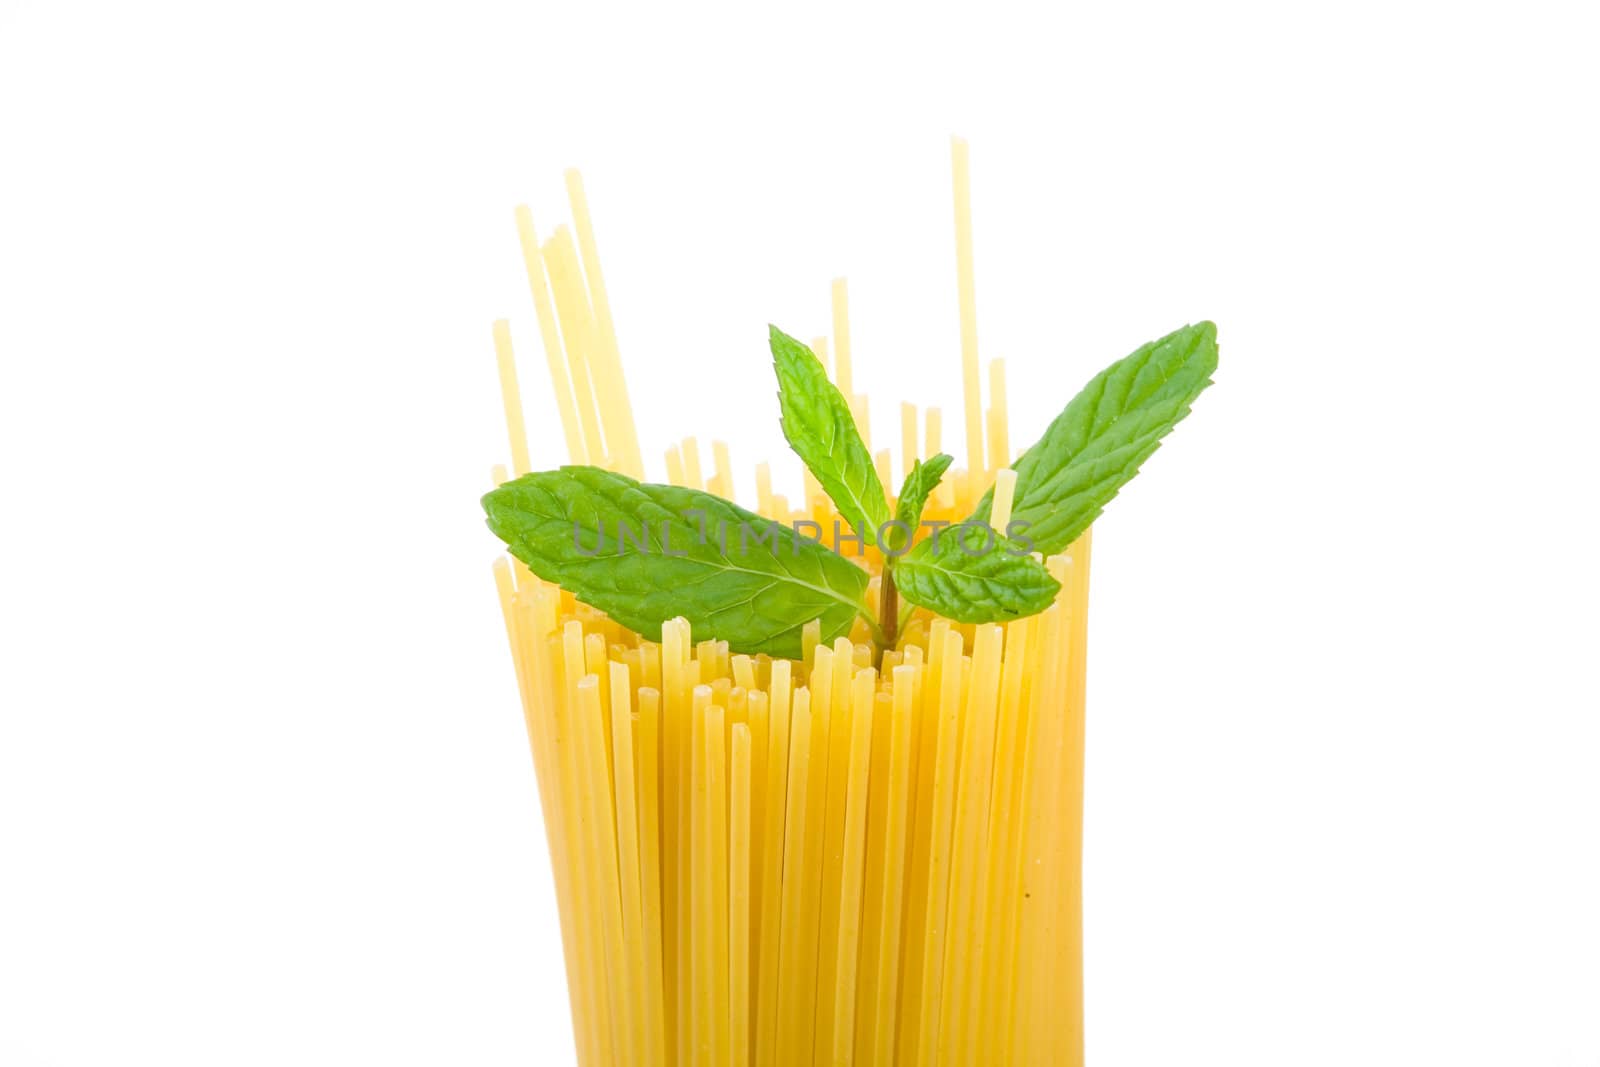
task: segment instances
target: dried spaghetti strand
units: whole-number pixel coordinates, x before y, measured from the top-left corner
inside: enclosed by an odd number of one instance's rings
[[[728,822],[729,886],[728,890],[729,1014],[729,1044],[732,1067],[750,1067],[750,1024],[751,948],[750,944],[752,772],[752,732],[746,724],[735,724],[732,729],[732,738]]]
[[[684,473],[684,485],[693,489],[702,490],[706,488],[702,473],[700,454],[697,439],[692,436],[684,439],[681,443]]]
[[[1005,467],[1009,462],[1009,439],[1004,360],[998,358],[989,362],[989,374],[990,404],[986,417],[986,427],[988,435],[988,462],[990,471]]]
[[[1081,1067],[1084,1057],[1084,1029],[1082,919],[1082,829],[1085,721],[1084,709],[1089,567],[1092,533],[1089,529],[1069,548],[1072,564],[1064,590],[1070,607],[1064,672],[1066,676],[1063,756],[1058,808],[1060,840],[1054,882],[1060,891],[1055,895],[1055,927],[1060,951],[1054,956],[1051,979],[1059,990],[1066,1018],[1054,1020],[1050,1028],[1052,1058],[1071,1067]]]
[[[861,945],[857,963],[854,1054],[856,1061],[866,1065],[873,1062],[873,1029],[877,1003],[876,986],[879,958],[883,940],[882,888],[885,868],[884,837],[887,823],[889,746],[894,707],[891,693],[880,685],[873,698],[871,753],[868,774],[867,821],[861,903]],[[882,656],[882,676],[892,677],[902,658],[901,653],[890,651]]]
[[[831,287],[831,302],[835,367],[834,382],[848,401],[853,395],[853,388],[848,304],[847,281],[841,277],[833,280]]]
[[[833,1064],[850,1065],[853,1055],[858,953],[860,946],[861,904],[868,792],[868,775],[870,767],[876,672],[870,666],[857,672],[851,682],[850,697],[851,713],[844,814],[835,965],[833,969]]]
[[[558,696],[554,699],[556,748],[561,754],[562,795],[572,802],[565,807],[567,837],[574,850],[575,923],[579,929],[584,976],[582,996],[587,1000],[585,1012],[590,1024],[586,1043],[590,1062],[607,1063],[613,1060],[612,1003],[607,985],[605,923],[605,901],[599,886],[598,863],[590,829],[592,816],[582,783],[587,771],[581,734],[582,705],[577,688],[583,675],[582,624],[573,619],[565,625],[559,639],[562,674]]]
[[[953,138],[951,143],[957,262],[957,279],[967,455],[968,469],[973,472],[986,471],[976,315],[974,260],[971,215],[968,145],[964,139]]]
[[[835,673],[846,668],[835,663],[833,650],[819,644],[811,677],[811,718],[810,775],[806,793],[806,864],[802,871],[802,894],[798,959],[799,1013],[804,1022],[798,1033],[796,1046],[782,1046],[804,1064],[811,1062],[816,1039],[817,979],[821,940],[823,877],[827,858],[825,854],[827,795],[831,736],[837,716],[833,705],[831,681]]]
[[[622,663],[613,661],[609,664],[611,713],[610,718],[614,760],[616,852],[619,876],[626,991],[626,999],[630,1012],[627,1022],[629,1045],[641,1059],[647,1058],[646,1009],[646,959],[638,829],[639,818],[635,779],[630,680],[629,668]]]
[[[609,1042],[614,1050],[614,1057],[624,1062],[632,1062],[629,1020],[632,1014],[623,945],[620,894],[610,794],[604,790],[589,788],[584,791],[590,801],[586,815],[589,824],[588,857],[595,875],[593,886],[597,898],[596,919],[600,928],[606,988],[610,1011]],[[583,782],[603,780],[606,773],[601,738],[603,718],[598,677],[589,673],[578,682],[576,740],[579,748]]]
[[[759,962],[756,1015],[756,1062],[759,1067],[772,1067],[776,1062],[781,921],[785,913],[782,879],[785,853],[793,844],[784,829],[791,767],[790,690],[790,661],[782,660],[772,663],[769,694],[768,748],[761,863]]]
[[[1009,963],[1015,940],[1007,901],[1014,890],[1013,871],[1017,840],[1017,788],[1022,776],[1027,707],[1024,692],[1024,676],[1032,654],[1033,616],[1007,624],[1001,686],[1001,713],[996,732],[995,766],[986,839],[988,850],[978,894],[978,910],[982,924],[982,971],[966,1008],[977,1022],[969,1033],[968,1054],[976,1057],[980,1041],[990,1054],[1009,1060]]]
[[[902,907],[905,894],[904,880],[909,840],[909,817],[914,799],[911,788],[912,730],[915,717],[914,680],[920,668],[913,666],[899,666],[893,672],[894,715],[891,727],[888,791],[889,799],[884,841],[885,870],[881,900],[883,942],[879,952],[876,985],[877,1004],[875,1013],[871,1063],[886,1064],[893,1062],[896,1027],[896,992],[899,973]]]
[[[690,976],[691,1018],[691,1058],[685,1062],[708,1065],[715,1057],[712,1001],[715,994],[715,947],[712,933],[715,922],[715,897],[710,890],[712,866],[709,753],[706,728],[713,694],[709,686],[699,685],[694,688],[691,717],[690,770],[691,791],[690,804],[691,877],[686,898],[692,914],[690,929],[693,962]]]
[[[828,1057],[833,1049],[834,990],[836,985],[837,945],[841,913],[841,883],[844,855],[845,817],[853,717],[851,690],[854,666],[855,647],[847,636],[835,639],[832,660],[829,749],[823,818],[821,885],[817,962],[817,995],[814,1026],[817,1055]]]
[[[512,468],[517,476],[528,473],[531,468],[523,410],[508,321],[501,319],[493,323],[493,335],[512,460]]]
[[[956,802],[956,778],[961,730],[961,702],[963,673],[962,636],[953,630],[946,637],[946,649],[941,671],[932,791],[931,830],[925,894],[928,901],[924,923],[921,989],[918,1005],[916,1051],[924,1059],[936,1056],[942,1008],[944,952],[947,940],[952,836]]]
[[[639,742],[637,752],[639,768],[639,841],[645,953],[645,1054],[647,1063],[666,1064],[667,1056],[663,948],[662,882],[660,866],[660,693],[656,688],[646,687],[639,690]]]
[[[965,707],[950,867],[951,888],[949,896],[940,1035],[940,1048],[964,1048],[966,1029],[973,1022],[965,1009],[969,984],[982,972],[977,924],[982,919],[977,906],[978,877],[988,845],[985,835],[993,762],[993,749],[1001,667],[1003,632],[998,624],[978,625],[973,644],[972,679]]]
[[[950,623],[937,618],[929,628],[928,647],[929,656],[926,679],[918,677],[917,716],[914,724],[909,859],[905,925],[906,943],[901,967],[897,1054],[896,1062],[917,1064],[923,970],[926,963],[925,930],[931,899],[928,891],[934,803],[934,776],[939,732],[941,680],[949,647]]]
[[[692,1028],[690,907],[691,873],[690,796],[693,788],[690,770],[690,686],[687,649],[688,628],[680,618],[664,623],[662,640],[663,704],[662,846],[663,854],[663,972],[666,985],[666,1031],[669,1047],[675,1049],[676,1063],[689,1065]]]
[[[1010,522],[1018,473],[1012,468],[1005,468],[996,473],[992,503],[990,524],[999,533],[1004,534]]]
[[[902,479],[908,475],[918,459],[918,410],[916,405],[908,402],[902,402],[900,406],[902,437],[901,442],[902,460],[901,475]]]
[[[748,687],[748,726],[750,734],[750,777],[748,813],[749,839],[745,864],[749,898],[746,917],[745,939],[749,958],[744,1012],[746,1016],[746,1043],[754,1046],[757,987],[761,964],[761,948],[762,862],[765,849],[768,753],[770,728],[770,700],[766,691],[755,687],[752,676],[752,686]]]
[[[519,206],[515,212],[521,250],[556,404],[570,463],[581,464],[589,461],[578,420],[569,376],[561,345],[557,321],[549,290],[546,270],[531,212],[526,206]]]
[[[711,901],[709,939],[711,947],[710,1064],[714,1067],[726,1067],[730,1060],[730,918],[729,783],[727,752],[726,709],[714,703],[707,709],[704,728],[707,772],[706,778],[707,804],[705,813],[709,862],[706,878],[700,890]]]
[[[565,178],[589,301],[593,314],[593,332],[591,360],[607,445],[617,470],[636,479],[644,478],[642,462],[631,405],[622,369],[609,298],[600,264],[582,177],[576,169],[568,169]]]
[[[721,441],[712,441],[714,473],[708,491],[729,499],[734,496],[731,461],[728,445]]]
[[[602,426],[598,412],[598,399],[593,382],[590,364],[591,335],[593,327],[592,312],[582,286],[580,271],[570,232],[563,226],[557,228],[552,238],[542,246],[541,255],[549,276],[561,329],[561,334],[573,387],[574,401],[589,463],[605,466],[607,445],[602,438]]]
[[[807,854],[811,748],[813,730],[810,691],[802,686],[793,693],[785,827],[778,988],[777,1044],[770,1052],[775,1063],[779,1054],[791,1058],[802,1043],[804,1031],[809,1030],[812,1021],[805,1009],[806,996],[802,986],[801,959],[808,948],[814,953],[814,943],[808,946],[802,939],[805,927],[809,865],[811,859]]]
[[[942,447],[942,411],[938,406],[927,408],[924,417],[925,443],[923,456],[929,459],[940,452]]]
[[[1038,688],[1030,719],[1031,733],[1026,770],[1025,849],[1021,864],[1023,873],[1015,903],[1021,912],[1016,982],[1015,1055],[1022,1062],[1042,1061],[1049,1053],[1038,1037],[1049,1023],[1054,992],[1047,994],[1043,987],[1049,978],[1050,933],[1047,901],[1053,885],[1050,880],[1051,843],[1055,830],[1053,786],[1060,780],[1060,748],[1063,716],[1058,697],[1066,681],[1060,663],[1065,646],[1067,605],[1061,596],[1042,616],[1045,677]],[[1055,556],[1046,563],[1058,581],[1065,577],[1061,559]]]

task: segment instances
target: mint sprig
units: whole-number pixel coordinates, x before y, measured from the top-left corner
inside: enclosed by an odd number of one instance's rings
[[[783,433],[865,545],[887,540],[877,616],[863,603],[869,580],[865,569],[793,530],[704,491],[643,483],[596,467],[574,466],[529,474],[501,486],[482,498],[490,528],[529,569],[649,639],[658,640],[664,619],[686,617],[695,640],[725,639],[734,651],[799,658],[804,624],[818,618],[825,642],[848,633],[858,616],[868,621],[880,646],[893,644],[899,614],[897,595],[961,623],[1004,621],[1043,611],[1054,599],[1060,586],[1032,553],[1057,553],[1086,529],[1208,387],[1217,364],[1216,327],[1203,321],[1146,345],[1094,377],[1014,465],[1017,477],[1010,525],[1003,531],[988,531],[992,495],[985,495],[967,521],[906,548],[906,535],[895,525],[873,462],[844,399],[810,349],[773,326],[769,340],[778,381]],[[901,488],[893,518],[915,534],[927,501],[953,460],[943,453],[915,464]]]

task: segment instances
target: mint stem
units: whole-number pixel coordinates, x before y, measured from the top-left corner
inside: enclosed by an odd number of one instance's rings
[[[892,568],[885,566],[881,577],[879,610],[878,615],[882,630],[882,639],[881,644],[884,650],[891,650],[895,647],[898,635],[899,617],[898,591],[894,582]]]

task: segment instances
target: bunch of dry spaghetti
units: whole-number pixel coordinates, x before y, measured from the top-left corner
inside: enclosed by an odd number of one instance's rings
[[[574,1033],[581,1064],[1082,1064],[1081,849],[1084,666],[1090,537],[1047,562],[1063,590],[1048,611],[1010,623],[964,626],[918,611],[877,665],[863,629],[825,646],[810,627],[803,662],[730,654],[725,642],[691,642],[687,623],[667,622],[660,644],[640,638],[507,558],[494,568],[531,742],[558,899]],[[581,182],[567,174],[575,224],[541,243],[525,207],[516,213],[534,304],[571,461],[644,475]],[[959,521],[1009,461],[1002,368],[991,362],[988,408],[983,407],[974,312],[965,144],[953,145],[968,470],[945,479],[926,515]],[[730,455],[719,442],[709,480],[692,437],[666,454],[670,481],[732,496]],[[833,521],[834,509],[809,475],[802,508],[773,493],[765,464],[758,469],[758,511],[776,520]],[[508,327],[495,326],[515,474],[530,467]],[[867,436],[865,400],[852,393],[846,289],[834,282],[833,377]],[[902,405],[901,463],[939,451],[939,412]],[[1005,479],[995,501],[995,526],[1005,527]],[[894,456],[875,453],[884,485]]]

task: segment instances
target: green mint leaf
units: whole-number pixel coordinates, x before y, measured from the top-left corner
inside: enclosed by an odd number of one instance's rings
[[[976,527],[963,525],[947,529],[915,545],[895,566],[894,579],[902,597],[957,622],[974,623],[1006,621],[1041,612],[1052,603],[1061,586],[1043,565],[1016,543],[995,535],[992,543],[976,535]]]
[[[914,535],[920,522],[922,512],[929,497],[953,461],[953,457],[944,453],[938,453],[926,461],[917,460],[906,477],[898,497],[895,515],[896,521],[903,523],[909,532],[906,536]],[[901,531],[894,530],[895,543],[887,547],[897,551],[903,544]]]
[[[861,438],[843,394],[829,380],[821,363],[809,348],[772,325],[770,329],[770,346],[778,379],[782,429],[789,444],[811,470],[840,513],[866,545],[875,544],[878,529],[890,518],[884,492],[871,456]]]
[[[1066,407],[1041,438],[1012,465],[1018,473],[1011,522],[1028,523],[1025,534],[1036,550],[1048,554],[1060,551],[1080,535],[1158,447],[1161,439],[1190,412],[1191,403],[1209,384],[1217,363],[1216,327],[1207,320],[1176,331],[1142,347],[1097,375]],[[989,522],[993,490],[979,502],[971,520]]]
[[[659,641],[662,621],[683,615],[689,622],[694,640],[721,639],[738,652],[800,658],[803,626],[820,618],[824,641],[846,634],[860,612],[869,577],[863,569],[781,523],[775,523],[712,494],[679,487],[643,483],[591,466],[567,466],[555,471],[535,472],[504,484],[482,497],[489,527],[538,577],[555,583],[649,639]]]

